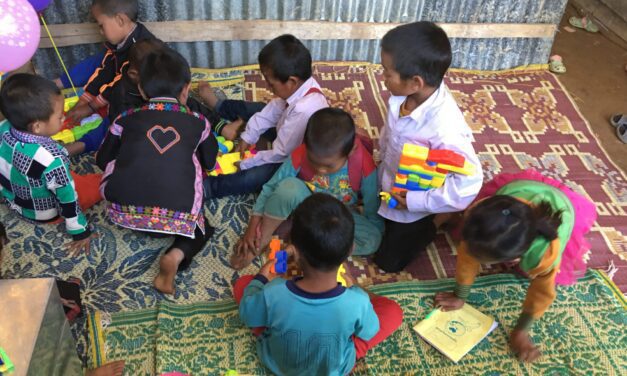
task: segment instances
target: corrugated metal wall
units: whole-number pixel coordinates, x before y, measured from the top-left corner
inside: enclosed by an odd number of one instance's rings
[[[196,0],[140,0],[140,21],[196,20],[200,19],[235,20],[273,19],[278,20],[320,20],[342,22],[408,22],[419,20],[454,23],[540,23],[557,24],[561,19],[567,0],[300,0],[228,0],[224,1]],[[471,69],[501,69],[529,64],[547,62],[553,38],[519,38],[473,39],[454,38],[452,42],[454,53],[453,66]],[[217,42],[172,43],[190,62],[192,66],[216,68],[256,63],[257,53],[266,41],[231,41]],[[316,41],[303,41],[310,49],[315,60],[379,61],[379,42],[354,40]],[[49,24],[90,22],[89,11],[91,0],[54,0],[44,15]],[[39,49],[34,58],[35,65],[44,75],[53,76],[61,73],[53,49]],[[61,48],[66,63],[70,65],[97,51],[101,45],[82,45]]]

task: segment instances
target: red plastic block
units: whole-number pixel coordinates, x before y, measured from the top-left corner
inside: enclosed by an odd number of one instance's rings
[[[428,156],[428,161],[436,162],[457,167],[464,167],[465,158],[461,155],[453,151],[449,150],[430,150]]]

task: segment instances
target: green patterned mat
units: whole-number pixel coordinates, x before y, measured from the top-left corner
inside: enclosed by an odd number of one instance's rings
[[[518,362],[509,351],[506,335],[515,322],[527,287],[527,279],[508,274],[479,277],[470,298],[471,303],[485,313],[498,319],[499,327],[457,364],[451,362],[421,340],[411,328],[430,309],[435,292],[452,288],[453,280],[405,282],[373,286],[372,291],[400,302],[406,316],[401,328],[358,363],[354,375],[393,375],[409,374],[422,375],[614,375],[627,374],[627,314],[625,298],[601,272],[591,271],[573,287],[559,287],[557,300],[532,332],[534,342],[539,343],[544,354],[539,361],[530,365]],[[118,359],[126,359],[126,375],[153,375],[174,370],[195,375],[222,375],[227,369],[235,369],[241,374],[265,375],[269,372],[262,366],[256,355],[253,336],[240,322],[235,304],[231,299],[222,302],[198,303],[187,305],[175,305],[165,301],[157,308],[133,312],[119,312],[104,320],[96,315],[89,317],[101,331],[104,346],[93,346],[100,363]],[[103,330],[102,321],[107,322]]]

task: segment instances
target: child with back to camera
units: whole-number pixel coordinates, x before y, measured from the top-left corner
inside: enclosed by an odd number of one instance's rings
[[[522,361],[535,361],[541,354],[528,335],[534,321],[540,318],[556,297],[555,284],[572,284],[585,273],[586,266],[582,258],[590,247],[584,237],[596,219],[595,205],[584,197],[574,192],[558,181],[548,178],[533,170],[528,170],[517,174],[499,174],[482,188],[475,203],[469,207],[463,218],[462,241],[457,249],[456,286],[455,292],[436,293],[435,304],[444,310],[460,309],[469,295],[471,287],[482,263],[486,264],[511,261],[517,262],[519,267],[531,280],[520,316],[510,335],[510,347]]]
[[[390,299],[367,292],[355,285],[345,287],[338,283],[336,278],[338,269],[350,254],[353,247],[354,227],[354,217],[345,205],[328,194],[314,193],[303,201],[294,211],[290,250],[303,273],[302,277],[288,280],[275,276],[269,272],[274,260],[267,261],[256,276],[242,276],[234,285],[234,296],[239,305],[240,317],[247,327],[251,327],[257,339],[257,351],[262,361],[275,375],[345,375],[350,373],[357,359],[364,357],[369,350],[387,338],[401,325],[403,313],[400,306]]]

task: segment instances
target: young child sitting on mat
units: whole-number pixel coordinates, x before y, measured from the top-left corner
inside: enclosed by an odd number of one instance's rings
[[[100,181],[100,174],[94,174],[82,177],[71,173],[70,166],[66,150],[49,137],[62,128],[64,99],[59,90],[53,82],[41,77],[29,74],[15,74],[4,82],[0,91],[0,110],[7,120],[0,123],[0,193],[11,208],[25,218],[34,222],[49,223],[56,221],[60,216],[65,219],[66,229],[74,240],[67,246],[70,254],[75,255],[84,250],[88,253],[91,241],[95,236],[91,231],[83,210],[101,200],[97,187]]]
[[[351,116],[342,110],[334,108],[326,108],[318,111],[309,119],[304,138],[304,144],[298,147],[264,186],[254,206],[247,230],[236,246],[235,252],[231,259],[231,265],[237,269],[247,266],[269,243],[273,233],[291,214],[298,204],[314,192],[321,192],[331,194],[352,209],[355,225],[355,255],[369,255],[376,251],[381,240],[383,225],[382,220],[377,213],[379,202],[376,177],[376,168],[371,155],[356,135],[356,128]],[[363,201],[363,214],[358,213],[355,207],[360,197]]]
[[[454,292],[438,293],[435,298],[435,304],[443,310],[453,310],[461,308],[469,295],[470,289],[482,263],[486,264],[510,261],[517,261],[520,269],[529,276],[531,280],[520,316],[510,336],[510,346],[522,361],[533,361],[540,356],[540,351],[533,343],[528,333],[533,322],[541,317],[556,297],[555,284],[571,284],[584,274],[586,268],[583,257],[590,247],[584,237],[596,219],[595,205],[587,199],[571,190],[558,181],[548,178],[533,170],[515,174],[499,174],[482,188],[475,203],[465,213],[462,232],[462,242],[457,249],[456,288]]]
[[[174,235],[174,242],[161,258],[159,275],[154,280],[155,287],[161,292],[173,294],[176,271],[188,268],[192,259],[203,247],[214,231],[203,214],[203,199],[202,180],[205,175],[205,169],[213,169],[217,154],[217,142],[212,133],[210,123],[201,115],[190,111],[185,105],[191,85],[191,73],[187,61],[178,53],[170,49],[163,49],[146,56],[140,69],[140,92],[149,102],[142,107],[126,111],[117,118],[111,127],[97,155],[97,164],[104,172],[101,190],[108,203],[108,214],[111,220],[118,225],[140,231]]]
[[[148,39],[155,39],[154,35],[148,31],[144,25],[137,21],[138,11],[138,0],[92,0],[91,13],[100,27],[100,31],[106,40],[105,44],[106,50],[100,66],[91,76],[84,87],[84,91],[75,107],[70,110],[67,115],[75,123],[108,105],[113,98],[114,93],[112,89],[115,83],[121,79],[127,64],[129,50],[138,41]],[[72,155],[97,150],[103,139],[109,124],[108,120],[103,122],[101,126],[83,136],[79,142],[68,144],[67,148]]]
[[[234,122],[216,131],[229,139],[234,139],[237,132],[233,129],[242,123],[235,121],[239,117],[248,120],[245,130],[242,134],[237,151],[244,152],[251,146],[256,144],[262,135],[273,142],[270,150],[258,151],[254,157],[245,160],[239,165],[240,171],[233,174],[210,177],[205,180],[206,198],[216,198],[234,194],[257,193],[296,147],[301,144],[308,120],[313,113],[328,106],[327,102],[317,82],[312,76],[312,59],[309,51],[298,39],[291,35],[282,35],[269,42],[260,52],[258,58],[261,71],[272,93],[278,97],[266,104],[229,100],[219,101],[209,86],[200,86],[202,97],[209,107],[215,109],[220,116]]]
[[[386,272],[397,272],[403,269],[434,240],[438,225],[435,214],[455,212],[465,209],[478,193],[482,183],[481,165],[472,145],[473,137],[461,111],[443,82],[444,75],[451,63],[451,46],[446,34],[440,27],[430,22],[417,22],[395,27],[383,37],[381,57],[384,73],[385,85],[392,95],[389,100],[387,121],[379,140],[381,162],[379,169],[381,189],[390,193],[394,185],[404,144],[418,145],[437,150],[443,149],[457,152],[474,165],[477,172],[473,175],[449,174],[442,187],[423,191],[410,191],[402,195],[392,194],[399,204],[393,209],[382,203],[378,213],[385,219],[385,230],[380,248],[374,257],[375,263]]]
[[[257,352],[262,361],[274,375],[345,375],[350,373],[357,359],[364,357],[368,351],[389,336],[401,325],[403,313],[399,305],[390,299],[369,293],[354,285],[347,288],[338,283],[336,278],[338,269],[351,253],[354,235],[354,216],[346,206],[330,195],[315,193],[304,200],[294,211],[291,233],[291,249],[304,276],[290,280],[275,277],[271,272],[272,260],[266,263],[255,277],[251,275],[241,277],[234,285],[234,296],[239,305],[240,316],[245,325],[252,328],[257,338]]]
[[[165,49],[169,49],[165,43],[158,39],[148,39],[136,42],[130,49],[128,55],[128,65],[123,74],[121,79],[115,83],[112,89],[113,94],[109,104],[109,119],[112,124],[118,115],[132,108],[140,107],[147,102],[142,96],[138,89],[140,67],[147,55]],[[213,129],[227,122],[218,116],[216,112],[203,105],[197,100],[192,97],[190,92],[186,105],[192,111],[202,114],[210,123]]]

